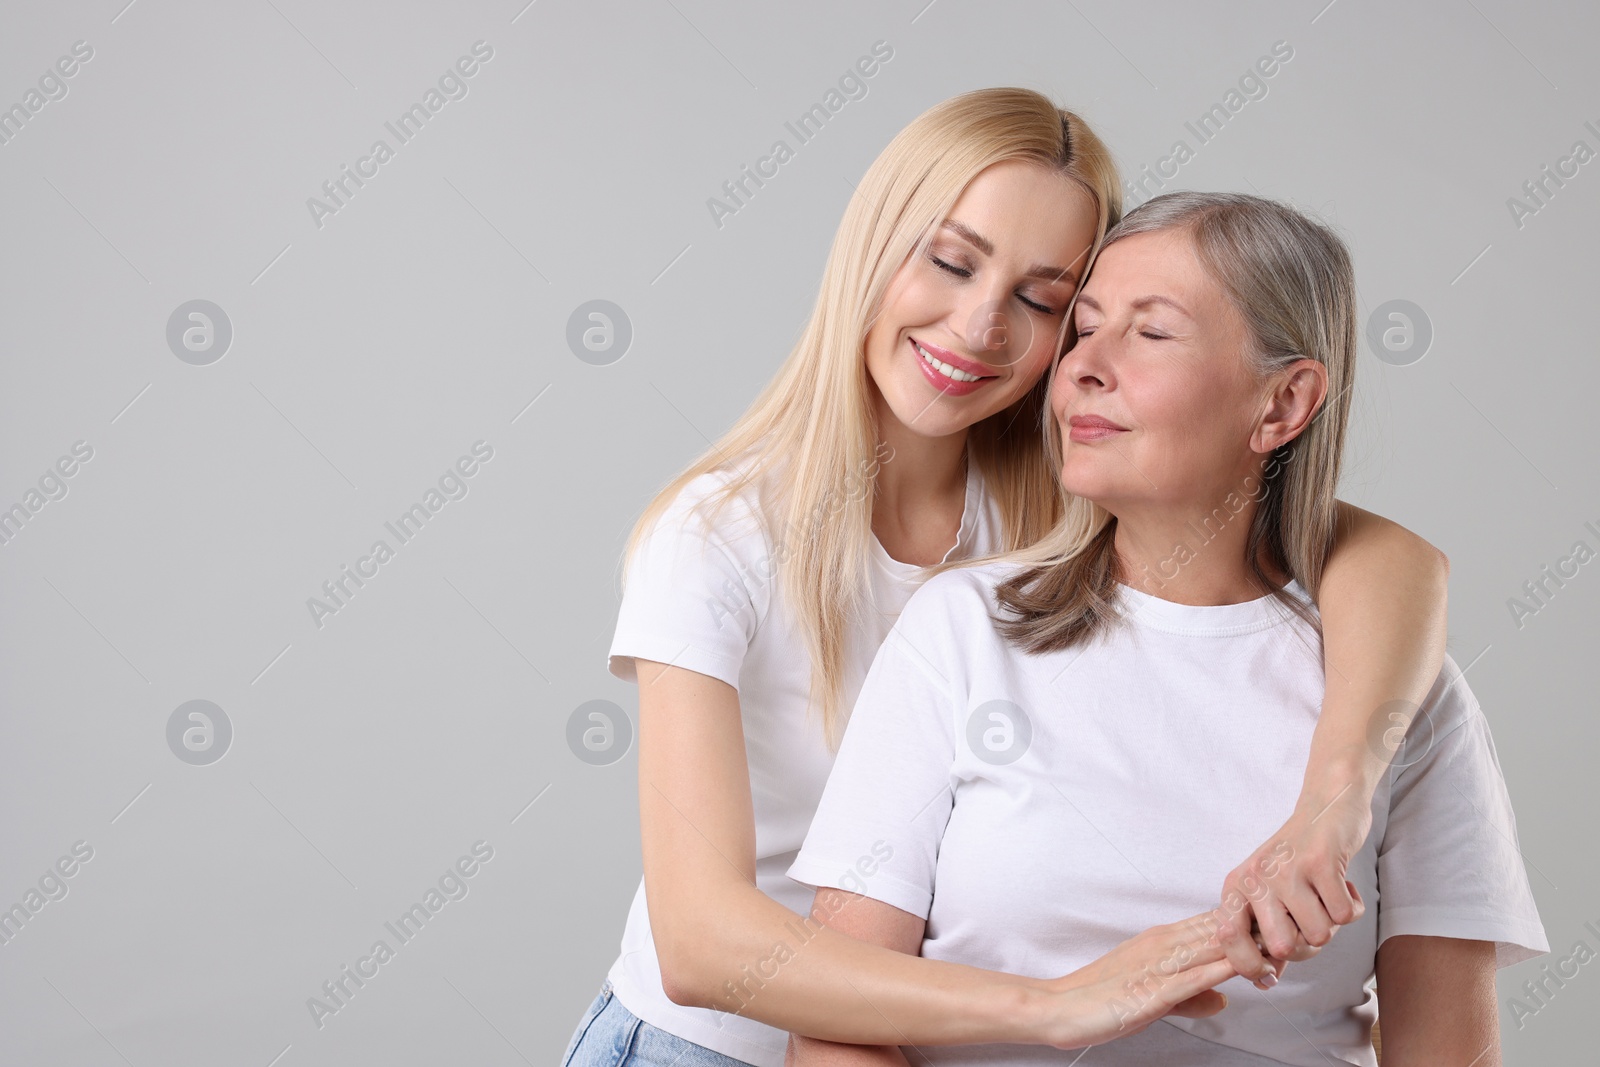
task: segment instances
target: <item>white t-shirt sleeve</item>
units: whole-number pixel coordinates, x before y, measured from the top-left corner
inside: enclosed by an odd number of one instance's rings
[[[608,671],[622,680],[638,682],[635,657],[670,664],[713,677],[737,688],[744,657],[767,603],[765,537],[749,506],[742,500],[728,501],[713,528],[704,517],[711,505],[690,512],[691,505],[724,482],[720,476],[708,474],[690,481],[647,531],[628,566],[613,640],[608,655]]]
[[[1445,665],[1395,761],[1389,819],[1378,853],[1379,943],[1395,935],[1441,936],[1495,942],[1497,969],[1550,951],[1519,847],[1514,815],[1487,721],[1452,659],[1446,656]]]
[[[956,706],[949,672],[940,668],[946,657],[947,608],[939,594],[940,575],[913,594],[879,650],[862,685],[816,813],[788,876],[804,885],[842,889],[878,900],[925,919],[932,904],[938,849],[952,809]]]

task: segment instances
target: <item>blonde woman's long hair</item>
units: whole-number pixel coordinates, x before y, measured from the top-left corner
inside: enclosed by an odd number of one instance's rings
[[[1105,238],[1101,251],[1136,233],[1186,231],[1206,274],[1221,287],[1246,322],[1251,349],[1245,354],[1255,375],[1266,376],[1304,357],[1318,361],[1327,368],[1328,390],[1307,428],[1265,461],[1245,554],[1257,588],[1318,630],[1318,619],[1297,597],[1275,585],[1262,566],[1263,558],[1301,584],[1315,604],[1335,533],[1336,493],[1357,357],[1358,315],[1354,274],[1347,247],[1332,230],[1284,204],[1247,194],[1176,192],[1158,196],[1131,211]],[[995,586],[1003,617],[993,620],[1000,633],[1032,654],[1065,649],[1085,641],[1117,620],[1114,597],[1120,574],[1114,543],[1116,518],[1095,503],[1068,493],[1059,479],[1064,453],[1059,425],[1053,416],[1046,418],[1047,453],[1063,510],[1059,526],[1032,545],[986,559],[1027,564]],[[1218,500],[1219,520],[1225,523],[1233,511]]]
[[[827,259],[818,298],[805,330],[772,381],[730,429],[657,494],[633,528],[624,557],[625,566],[652,525],[689,481],[709,472],[727,470],[725,486],[705,498],[708,524],[752,482],[765,488],[769,473],[782,488],[770,497],[763,489],[761,511],[782,591],[803,634],[812,667],[810,697],[830,750],[836,750],[849,714],[841,694],[848,637],[868,600],[873,492],[880,454],[863,344],[894,272],[914,254],[920,257],[970,181],[987,167],[1005,161],[1027,161],[1066,177],[1088,194],[1099,217],[1085,272],[1106,233],[1121,217],[1122,191],[1114,161],[1103,143],[1080,117],[1032,90],[1008,87],[977,90],[955,96],[927,110],[897,134],[866,172],[844,213]],[[1047,414],[1048,383],[1044,375],[1023,398],[968,429],[967,458],[978,466],[1001,514],[1000,544],[1008,550],[1027,545],[1057,526],[1063,506],[1039,435]]]

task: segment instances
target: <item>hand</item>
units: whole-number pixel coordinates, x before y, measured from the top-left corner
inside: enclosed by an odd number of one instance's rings
[[[1060,999],[1051,1004],[1041,1032],[1043,1041],[1059,1049],[1074,1049],[1134,1034],[1166,1015],[1199,1018],[1217,1014],[1227,1005],[1227,997],[1211,988],[1238,973],[1218,942],[1219,920],[1214,910],[1174,923],[1153,927],[1127,940],[1096,961],[1064,977],[1044,982],[1046,990]]]
[[[1256,923],[1252,919],[1248,933],[1250,941],[1241,941],[1236,925],[1232,925],[1226,907],[1221,906],[1213,911],[1218,919],[1218,942],[1240,975],[1248,979],[1258,988],[1265,990],[1276,985],[1288,963],[1310,959],[1320,952],[1320,946],[1309,945],[1296,929],[1294,945],[1287,957],[1276,956],[1267,946]]]
[[[1362,801],[1356,790],[1347,789],[1328,801],[1307,797],[1286,823],[1225,879],[1219,912],[1221,943],[1240,974],[1252,979],[1260,988],[1268,988],[1275,980],[1265,983],[1255,933],[1269,956],[1279,961],[1306,958],[1306,948],[1317,949],[1329,942],[1338,926],[1355,922],[1366,910],[1355,885],[1344,878],[1350,862],[1365,842],[1371,823],[1370,803]]]

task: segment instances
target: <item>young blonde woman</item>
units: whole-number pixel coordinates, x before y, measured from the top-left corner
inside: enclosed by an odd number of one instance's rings
[[[1315,603],[1325,586],[1357,336],[1355,283],[1345,246],[1328,229],[1275,202],[1237,194],[1177,193],[1151,199],[1110,233],[1074,308],[1076,342],[1052,373],[1049,450],[1066,502],[1060,524],[1035,546],[969,567],[940,568],[908,603],[867,675],[818,811],[790,876],[820,888],[815,907],[837,929],[930,960],[1040,976],[1071,972],[1139,930],[1208,904],[1230,857],[1266,835],[1297,794],[1325,685]],[[1224,1013],[1125,1026],[1084,1058],[1085,1065],[1172,1063],[1191,1067],[1374,1064],[1369,1030],[1381,1006],[1385,1066],[1499,1064],[1494,970],[1549,950],[1516,844],[1516,825],[1483,714],[1449,659],[1430,689],[1405,751],[1372,799],[1373,830],[1344,873],[1376,905],[1266,993],[1244,986]],[[1057,1065],[1062,1054],[1039,1046],[927,1047],[921,1058],[935,1064]],[[794,1043],[799,1066],[907,1063],[900,1049],[839,1045],[800,1036]],[[1167,980],[1158,968],[1129,983],[1118,1017]],[[843,875],[864,849],[879,861],[871,879]],[[1164,567],[1175,542],[1192,547],[1180,568]]]
[[[1040,438],[1049,368],[1064,348],[1067,309],[1122,201],[1111,156],[1084,122],[1033,91],[1005,88],[967,92],[930,109],[897,135],[864,176],[838,230],[810,324],[774,380],[726,436],[658,494],[629,538],[624,595],[609,661],[612,673],[639,684],[640,797],[644,876],[627,920],[620,953],[567,1047],[569,1064],[781,1065],[789,1031],[852,1042],[1023,1042],[1067,1048],[1106,1037],[1106,1009],[1126,978],[1166,956],[1188,935],[1182,923],[1159,926],[1115,948],[1096,964],[1047,981],[904,955],[805,921],[811,893],[785,874],[811,820],[852,702],[883,638],[930,565],[1022,548],[1057,526],[1063,505]],[[1209,987],[1239,973],[1262,985],[1362,912],[1342,873],[1369,831],[1368,801],[1383,769],[1366,738],[1386,701],[1421,699],[1442,662],[1446,564],[1434,548],[1388,521],[1342,504],[1322,592],[1330,687],[1299,797],[1253,854],[1240,855],[1218,898],[1247,889],[1250,906],[1225,912],[1220,934],[1137,1012],[1140,1019],[1216,1013],[1223,1001]]]

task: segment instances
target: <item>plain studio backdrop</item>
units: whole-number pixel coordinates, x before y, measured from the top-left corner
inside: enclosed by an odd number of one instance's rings
[[[1552,954],[1498,974],[1507,1063],[1572,1063],[1593,1058],[1600,972],[1576,946],[1600,950],[1600,887],[1595,852],[1600,504],[1595,317],[1600,205],[1600,15],[1579,2],[1314,0],[1223,4],[828,2],[772,6],[678,0],[314,4],[303,0],[8,3],[0,39],[1,302],[0,579],[3,583],[0,907],[14,910],[0,947],[0,1063],[74,1065],[552,1063],[614,958],[639,876],[634,689],[606,673],[624,539],[648,497],[742,413],[790,350],[815,300],[826,252],[854,184],[896,131],[934,103],[971,88],[1013,84],[1038,89],[1092,121],[1144,198],[1163,187],[1257,191],[1317,213],[1347,238],[1357,261],[1364,337],[1342,498],[1394,518],[1442,547],[1452,560],[1450,646],[1490,719]],[[323,992],[383,940],[393,951],[342,1003]],[[1547,965],[1567,975],[1535,1001],[1523,989]]]

